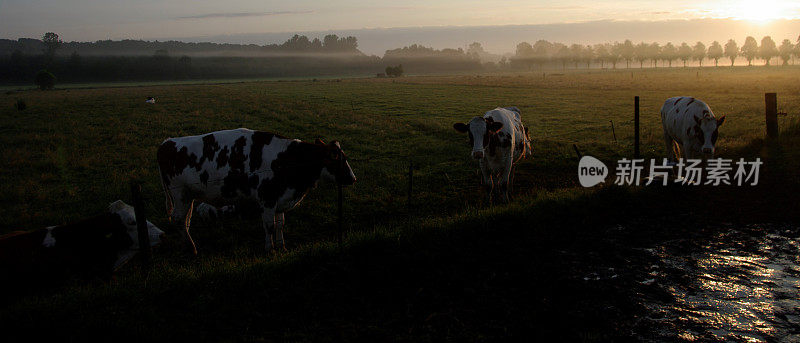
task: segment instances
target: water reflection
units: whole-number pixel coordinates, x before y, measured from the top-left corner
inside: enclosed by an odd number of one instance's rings
[[[650,302],[645,305],[651,309],[650,321],[657,327],[662,327],[661,338],[672,337],[688,341],[709,340],[759,342],[777,341],[800,342],[800,268],[798,264],[799,249],[796,229],[755,226],[740,230],[732,229],[720,235],[719,240],[707,245],[681,252],[673,246],[667,245],[653,251],[661,260],[663,268],[653,268],[656,282],[660,288],[671,294],[674,301],[664,302]]]

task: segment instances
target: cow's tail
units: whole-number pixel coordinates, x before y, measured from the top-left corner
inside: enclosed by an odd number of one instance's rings
[[[174,200],[171,192],[168,186],[168,177],[162,167],[162,163],[167,160],[162,158],[162,152],[163,142],[157,152],[157,156],[159,171],[159,175],[161,179],[162,187],[164,191],[165,195],[165,201],[166,211],[167,215],[172,223],[172,214],[174,210]]]

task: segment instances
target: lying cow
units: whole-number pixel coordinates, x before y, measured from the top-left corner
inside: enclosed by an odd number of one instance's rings
[[[356,179],[338,142],[334,141],[327,145],[319,139],[314,144],[287,138],[271,133],[240,128],[215,132],[203,135],[166,139],[157,150],[157,158],[166,195],[167,211],[173,222],[183,222],[187,236],[196,255],[196,246],[189,233],[189,229],[194,203],[202,201],[217,207],[236,204],[241,201],[255,201],[258,205],[267,237],[266,242],[267,251],[277,246],[284,247],[283,233],[284,213],[296,206],[317,183],[322,178],[335,181],[345,185],[352,185]]]
[[[459,132],[468,133],[472,150],[471,154],[474,159],[478,160],[482,174],[484,185],[487,189],[490,202],[496,184],[501,193],[504,202],[508,202],[508,190],[511,184],[514,164],[524,157],[531,155],[530,139],[528,135],[528,131],[521,121],[520,110],[515,107],[499,108],[486,112],[483,117],[474,117],[468,124],[456,123],[452,126]]]
[[[84,278],[99,277],[108,278],[114,270],[120,267],[137,253],[139,248],[137,226],[132,207],[119,200],[110,205],[109,212],[73,223],[24,232],[13,232],[0,237],[0,276],[0,280],[19,282],[47,281],[61,279],[73,273]],[[151,246],[157,245],[163,232],[149,222],[147,223]]]
[[[666,148],[670,161],[674,162],[681,158],[692,159],[702,158],[706,159],[713,158],[715,151],[715,146],[718,136],[718,128],[725,122],[725,115],[717,119],[707,104],[700,100],[692,97],[674,97],[666,100],[661,109],[661,116]]]

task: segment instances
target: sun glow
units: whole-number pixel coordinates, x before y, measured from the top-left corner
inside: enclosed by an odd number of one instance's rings
[[[714,11],[718,16],[750,21],[758,23],[766,23],[778,19],[792,19],[800,17],[800,7],[796,1],[766,0],[742,0],[738,1],[722,1],[719,8]]]

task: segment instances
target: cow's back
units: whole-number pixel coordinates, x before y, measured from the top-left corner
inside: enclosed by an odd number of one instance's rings
[[[202,135],[171,138],[164,141],[159,148],[157,157],[165,190],[175,196],[183,192],[216,206],[226,205],[230,199],[256,196],[256,189],[261,180],[274,176],[270,163],[293,142],[300,142],[272,133],[241,128],[237,129],[217,131]]]
[[[514,156],[515,158],[524,153],[524,149],[529,147],[523,125],[521,120],[521,116],[516,107],[510,107],[508,108],[499,108],[486,112],[483,118],[487,118],[491,117],[494,121],[503,122],[503,126],[498,133],[502,138],[500,139],[508,139],[513,143],[510,145],[514,147]],[[515,111],[510,109],[515,109]]]
[[[695,117],[701,118],[708,115],[714,118],[714,114],[711,111],[710,107],[703,101],[689,96],[682,96],[680,97],[673,97],[666,100],[661,109],[662,124],[666,133],[674,139],[680,138],[686,135],[686,130],[691,127],[696,126]]]

